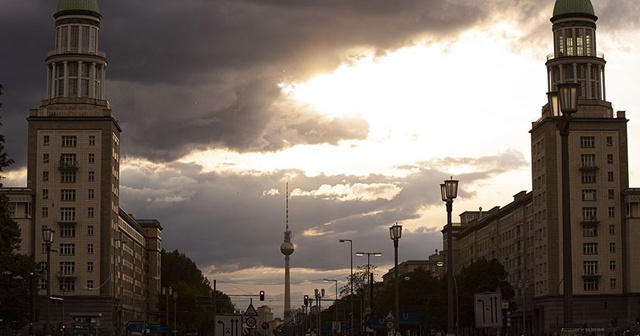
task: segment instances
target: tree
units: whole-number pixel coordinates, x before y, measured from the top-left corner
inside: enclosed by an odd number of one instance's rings
[[[214,326],[213,321],[214,311],[212,305],[198,305],[195,299],[199,297],[214,297],[216,304],[217,313],[232,313],[236,310],[228,295],[216,290],[214,293],[210,283],[192,260],[178,250],[168,253],[162,249],[161,254],[161,275],[163,288],[171,288],[176,294],[177,325],[175,330],[199,330],[200,334],[212,334]],[[166,312],[166,297],[160,293],[158,304],[158,312]],[[173,311],[172,298],[169,299],[169,311]],[[165,314],[159,313],[159,320],[165,320]],[[173,327],[172,315],[169,321],[164,322]]]
[[[18,253],[21,241],[21,229],[11,216],[10,207],[6,194],[2,188],[2,183],[0,183],[0,319],[0,328],[20,329],[29,323],[31,296],[34,290],[33,283],[35,264],[31,256]],[[0,133],[0,174],[13,163],[5,151],[5,140],[4,135]],[[0,84],[0,97],[4,88]],[[1,174],[0,179],[5,178]]]
[[[508,273],[500,262],[496,259],[489,260],[485,259],[480,259],[474,261],[469,265],[461,269],[456,276],[458,287],[458,299],[459,305],[458,309],[459,315],[459,326],[466,327],[473,327],[475,318],[473,298],[475,293],[490,292],[494,292],[499,288],[502,296],[502,300],[512,300],[516,293],[507,280]]]

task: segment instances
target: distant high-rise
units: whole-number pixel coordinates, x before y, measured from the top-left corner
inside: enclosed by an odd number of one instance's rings
[[[287,319],[291,318],[291,309],[290,286],[290,256],[294,251],[294,246],[291,241],[291,231],[289,230],[288,215],[288,203],[289,199],[288,182],[286,185],[286,226],[284,234],[284,242],[281,244],[280,249],[281,253],[285,256],[285,276],[284,299],[284,318]]]

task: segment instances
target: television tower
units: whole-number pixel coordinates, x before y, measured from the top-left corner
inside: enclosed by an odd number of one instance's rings
[[[289,230],[288,215],[289,211],[288,206],[289,199],[288,182],[286,184],[286,228],[284,234],[284,242],[281,244],[280,249],[281,253],[285,256],[285,277],[284,300],[284,319],[287,320],[291,318],[291,308],[290,285],[290,256],[294,251],[294,246],[291,242],[291,231]]]

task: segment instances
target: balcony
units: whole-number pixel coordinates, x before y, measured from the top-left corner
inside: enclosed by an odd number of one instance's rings
[[[60,272],[60,271],[56,273],[57,278],[60,279],[73,279],[77,278],[75,271],[64,271]]]
[[[78,169],[78,161],[76,160],[60,160],[59,165],[59,170],[62,171],[77,171]]]
[[[580,169],[580,171],[591,172],[597,171],[599,168],[597,164],[593,162],[582,162]]]
[[[602,274],[597,270],[583,270],[582,278],[598,278],[602,277]]]

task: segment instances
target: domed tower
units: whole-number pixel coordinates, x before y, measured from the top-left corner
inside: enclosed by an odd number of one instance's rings
[[[284,318],[287,319],[291,318],[291,309],[290,286],[290,256],[294,251],[294,246],[291,240],[291,231],[289,230],[288,219],[288,199],[289,201],[288,182],[286,185],[286,228],[284,234],[284,242],[281,244],[280,249],[281,253],[285,256],[285,277],[284,300]]]
[[[556,84],[566,82],[575,82],[580,84],[580,98],[606,101],[604,81],[604,75],[605,61],[602,54],[597,52],[596,39],[596,24],[597,18],[590,0],[558,0],[555,4],[552,19],[551,17],[554,45],[554,53],[549,55],[546,64],[548,72],[548,92],[556,91]]]
[[[99,49],[100,40],[101,14],[96,0],[59,0],[54,16],[55,24],[53,47],[46,56],[46,90],[38,108],[29,110],[28,129],[27,187],[35,193],[33,218],[34,246],[43,246],[43,238],[40,232],[45,228],[55,231],[55,243],[61,252],[52,254],[50,263],[57,271],[51,274],[46,290],[64,297],[66,312],[65,322],[69,322],[69,314],[84,312],[101,316],[101,325],[105,334],[119,335],[123,332],[125,323],[130,317],[126,315],[127,309],[131,312],[134,308],[123,305],[125,295],[131,292],[122,280],[122,264],[118,262],[117,244],[121,241],[119,225],[119,161],[121,129],[110,108],[105,91],[106,54]],[[35,253],[36,261],[45,261],[42,253]],[[45,289],[37,293],[45,298]]]
[[[624,111],[614,112],[611,103],[606,100],[605,74],[605,58],[597,49],[596,26],[597,19],[591,0],[556,0],[551,19],[553,38],[553,53],[547,56],[546,66],[548,79],[546,91],[549,98],[542,108],[540,118],[532,123],[531,134],[532,190],[532,224],[536,237],[531,247],[536,253],[520,272],[535,288],[528,295],[526,302],[544,301],[544,323],[566,326],[594,323],[599,317],[596,309],[591,315],[582,313],[606,301],[606,309],[611,316],[621,320],[627,316],[627,302],[623,295],[629,280],[625,270],[628,257],[624,251],[629,233],[624,222],[624,193],[629,188],[627,120]],[[579,83],[578,108],[567,123],[552,105],[560,83]],[[524,318],[527,330],[532,330],[537,313],[528,306]],[[563,142],[566,147],[566,158],[563,154]],[[564,318],[559,320],[560,311],[564,313]],[[571,187],[565,188],[565,181]]]

